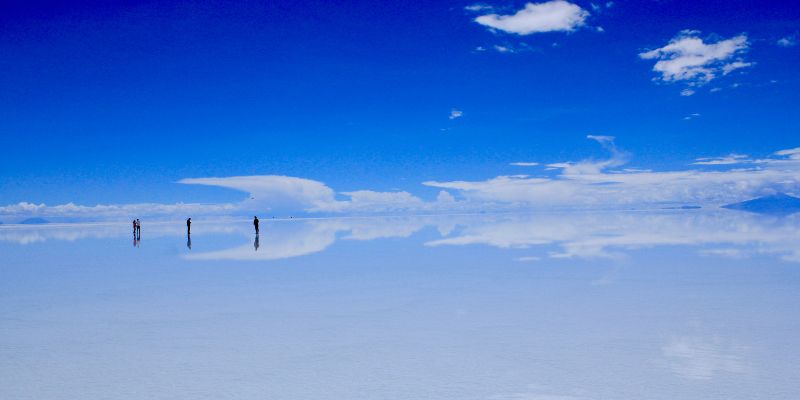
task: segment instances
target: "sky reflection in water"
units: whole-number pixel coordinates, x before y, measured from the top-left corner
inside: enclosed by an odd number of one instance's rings
[[[182,222],[143,222],[142,239],[136,248],[127,224],[97,224],[0,227],[0,322],[0,397],[17,399],[182,397],[205,398],[439,398],[444,399],[797,398],[797,345],[800,251],[800,216],[776,217],[725,211],[692,210],[652,212],[548,213],[290,220],[264,220],[257,239],[248,220],[194,220],[190,244]]]

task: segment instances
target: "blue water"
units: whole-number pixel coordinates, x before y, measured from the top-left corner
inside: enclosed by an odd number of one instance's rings
[[[263,220],[257,246],[249,220],[195,218],[189,249],[183,221],[143,221],[141,241],[134,242],[128,223],[22,226],[0,226],[0,399],[21,399],[711,399],[800,399],[800,334],[800,216],[763,216],[735,211],[673,210],[652,212],[603,212]]]

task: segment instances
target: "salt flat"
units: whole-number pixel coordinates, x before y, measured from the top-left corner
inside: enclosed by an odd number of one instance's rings
[[[408,398],[445,399],[793,399],[800,396],[797,371],[800,285],[800,216],[766,216],[733,211],[673,210],[663,211],[504,214],[264,220],[257,243],[247,219],[194,220],[190,244],[180,221],[144,221],[141,241],[135,242],[126,223],[0,226],[0,397],[9,399],[192,398],[225,399],[345,399]]]

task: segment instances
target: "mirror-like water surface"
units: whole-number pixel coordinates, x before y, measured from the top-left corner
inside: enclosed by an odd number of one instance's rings
[[[248,219],[193,220],[191,237],[187,237],[183,221],[143,221],[141,239],[133,239],[128,223],[0,227],[0,397],[10,399],[140,398],[327,399],[425,398],[430,399],[793,399],[800,396],[798,369],[800,316],[800,215],[766,216],[730,211],[678,210],[654,212],[549,213],[274,220],[262,220],[261,234],[255,237]]]

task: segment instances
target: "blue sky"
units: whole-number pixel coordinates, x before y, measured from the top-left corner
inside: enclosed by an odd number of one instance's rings
[[[521,204],[610,196],[610,203],[721,203],[779,190],[797,194],[800,182],[800,140],[797,107],[800,89],[795,70],[800,60],[800,7],[792,2],[726,1],[504,2],[371,3],[289,2],[244,3],[94,2],[75,4],[12,1],[3,3],[0,24],[0,128],[3,156],[0,160],[0,206],[0,214],[67,215],[70,210],[20,207],[18,203],[53,206],[71,203],[83,206],[194,203],[240,206],[246,191],[255,203],[246,209],[297,208],[304,211],[341,212],[368,210],[475,208],[474,204]],[[418,205],[442,200],[442,193],[473,205]],[[690,184],[669,174],[694,170]],[[591,192],[614,179],[605,193]],[[652,170],[646,177],[626,169]],[[250,177],[233,181],[205,178]],[[539,163],[535,166],[509,165],[516,162]]]

